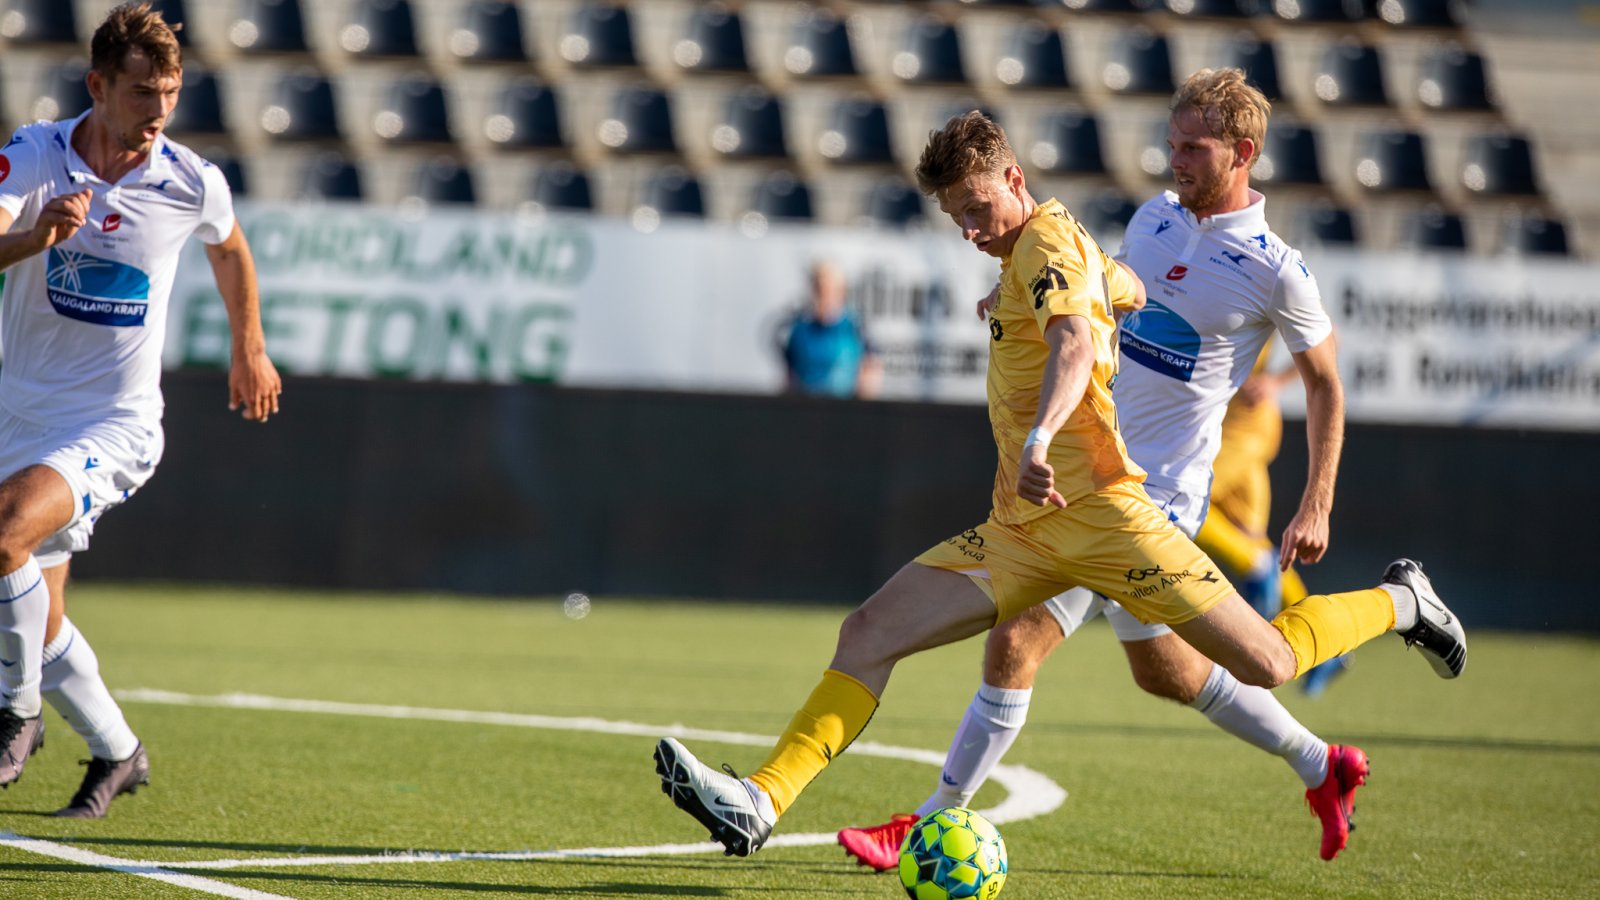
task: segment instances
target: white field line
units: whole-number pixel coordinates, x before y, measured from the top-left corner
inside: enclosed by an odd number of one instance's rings
[[[566,717],[279,698],[248,694],[196,695],[149,689],[119,691],[116,696],[125,702],[469,723],[651,737],[667,736],[734,745],[770,746],[774,737],[746,733],[689,728],[680,724],[660,725],[613,721],[589,717]],[[117,865],[150,869],[230,869],[447,862],[475,860],[512,861],[697,854],[722,852],[721,844],[709,841],[658,845],[494,852],[404,852],[364,855],[295,856],[161,862],[112,860]],[[997,824],[1043,816],[1062,806],[1068,793],[1047,776],[1022,766],[998,765],[992,779],[1008,791],[1004,802],[979,812]],[[850,745],[849,753],[943,766],[944,754],[932,751],[860,741]],[[767,847],[824,845],[834,843],[835,833],[775,834]]]
[[[262,892],[198,876],[163,870],[159,864],[139,862],[112,857],[75,847],[0,831],[0,845],[84,865],[93,866],[157,881],[214,895],[247,900],[288,900],[279,895]]]

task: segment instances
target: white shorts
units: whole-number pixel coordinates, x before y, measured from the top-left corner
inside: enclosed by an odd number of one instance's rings
[[[35,548],[34,555],[43,569],[67,563],[72,553],[86,550],[96,522],[105,512],[130,498],[152,476],[164,450],[164,436],[159,424],[133,419],[112,419],[65,428],[41,426],[0,412],[0,479],[8,477],[32,465],[45,465],[63,476],[76,499],[71,521]]]
[[[1043,602],[1044,606],[1056,619],[1065,636],[1070,636],[1076,629],[1103,612],[1118,638],[1125,643],[1149,640],[1171,633],[1169,626],[1157,623],[1147,624],[1140,621],[1118,604],[1079,586]],[[1208,509],[1208,497],[1145,484],[1145,490],[1176,526],[1192,539],[1201,527]]]

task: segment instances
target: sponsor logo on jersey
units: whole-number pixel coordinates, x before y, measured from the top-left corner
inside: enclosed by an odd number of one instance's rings
[[[1251,240],[1255,241],[1263,251],[1268,251],[1268,238],[1266,233],[1263,234],[1252,236]]]
[[[104,218],[102,222],[102,231],[107,233],[117,230],[120,226],[122,222],[122,216],[117,213],[109,213]]]
[[[1247,254],[1241,252],[1236,254],[1225,251],[1221,251],[1221,255],[1231,261],[1236,265],[1242,265],[1247,258]]]
[[[1161,374],[1186,382],[1192,379],[1201,344],[1200,336],[1191,325],[1170,308],[1150,298],[1143,309],[1128,315],[1121,330],[1120,346],[1123,357]]]
[[[1180,264],[1178,264],[1171,267],[1165,277],[1168,280],[1176,281],[1181,280],[1188,274],[1188,267]]]
[[[1158,235],[1169,229],[1172,225],[1172,221],[1169,219],[1163,219],[1157,226],[1154,233]]]
[[[116,327],[143,326],[148,309],[150,285],[148,275],[134,266],[76,251],[52,247],[49,251],[47,267],[47,291],[51,304],[59,314],[83,322]]]
[[[0,154],[0,183],[2,183],[8,178],[11,171],[11,162],[7,156]]]

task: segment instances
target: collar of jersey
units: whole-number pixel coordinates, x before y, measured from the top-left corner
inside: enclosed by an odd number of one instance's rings
[[[1194,228],[1213,228],[1217,229],[1252,228],[1266,224],[1264,195],[1251,188],[1249,194],[1250,202],[1246,207],[1229,213],[1212,215],[1202,222],[1187,208],[1182,207],[1175,192],[1169,190],[1164,192],[1164,197],[1170,205],[1181,210],[1186,221]]]
[[[81,158],[73,146],[72,137],[77,127],[91,113],[92,107],[71,120],[65,120],[57,123],[58,134],[65,148],[66,170],[76,185],[87,182],[106,183]],[[163,134],[158,134],[143,162],[123,177],[129,186],[157,179],[171,173],[171,166],[167,153],[167,137]]]

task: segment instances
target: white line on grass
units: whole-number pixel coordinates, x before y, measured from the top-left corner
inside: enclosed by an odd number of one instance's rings
[[[614,721],[590,717],[566,717],[279,698],[248,694],[196,695],[149,689],[117,691],[118,698],[133,703],[230,708],[482,724],[653,737],[668,736],[736,745],[769,746],[775,738],[756,734]],[[531,851],[438,853],[415,852],[367,855],[340,855],[160,862],[114,860],[118,865],[170,869],[224,869],[446,862],[477,860],[505,861],[550,860],[581,857],[625,857],[722,852],[721,844],[709,842]],[[1004,801],[980,812],[997,824],[1043,816],[1062,806],[1068,793],[1044,774],[1018,765],[999,765],[991,778],[1008,791]],[[944,754],[933,751],[858,741],[848,749],[852,753],[943,766]],[[779,834],[767,842],[767,847],[824,845],[836,841],[835,833]]]
[[[215,895],[246,900],[289,900],[279,895],[262,892],[198,876],[169,871],[159,864],[133,861],[108,856],[79,848],[7,832],[0,832],[0,845],[88,866],[93,866],[162,882]]]

